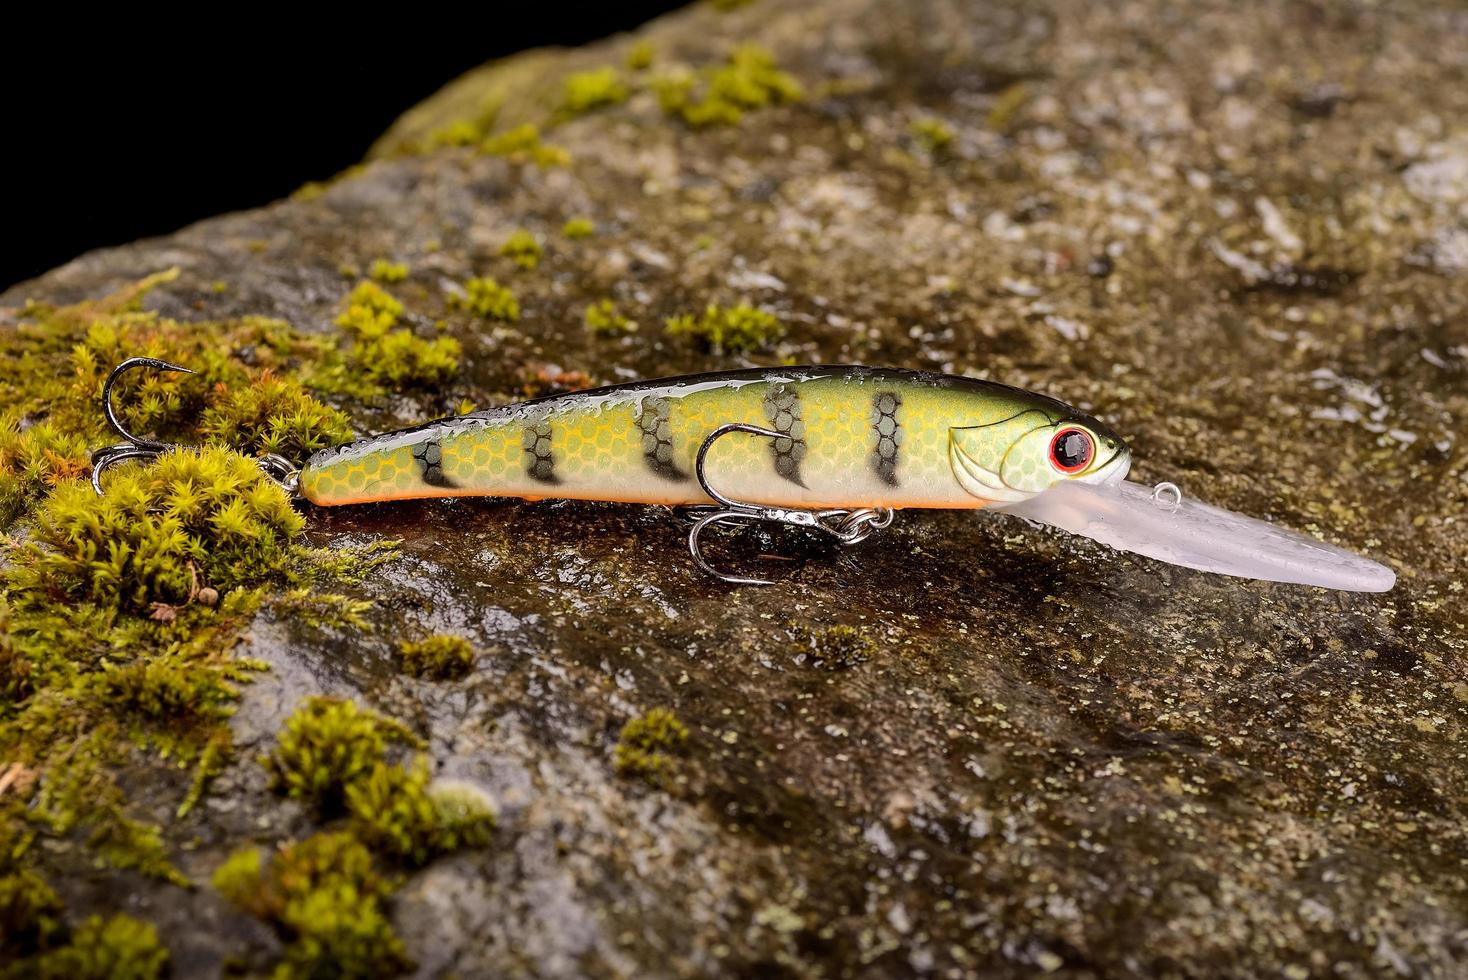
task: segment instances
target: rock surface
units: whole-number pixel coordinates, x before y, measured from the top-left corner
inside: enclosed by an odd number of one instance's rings
[[[782,539],[725,546],[740,561],[791,548],[800,556],[776,588],[729,590],[696,574],[666,513],[611,505],[440,501],[310,513],[308,536],[323,546],[399,536],[404,552],[365,587],[374,630],[325,630],[276,612],[255,622],[242,651],[273,666],[248,687],[233,725],[242,750],[195,813],[164,828],[180,869],[201,883],[235,845],[309,833],[303,814],[269,794],[256,755],[308,693],[349,694],[414,726],[445,774],[484,785],[502,808],[495,846],[439,860],[411,878],[393,899],[393,919],[422,975],[1110,975],[1461,976],[1468,968],[1468,670],[1468,447],[1468,16],[1451,6],[1284,2],[1215,6],[883,0],[762,1],[725,12],[705,3],[647,27],[654,65],[718,63],[736,42],[761,44],[806,90],[800,102],[750,111],[738,125],[697,129],[666,117],[652,91],[560,123],[544,135],[573,158],[549,170],[461,148],[397,155],[495,99],[500,127],[551,118],[566,73],[622,63],[633,38],[481,68],[403,118],[363,169],[316,195],[205,222],[168,237],[94,253],[0,295],[0,308],[94,297],[171,265],[183,271],[146,302],[180,320],[263,314],[326,333],[350,284],[338,270],[388,256],[411,267],[396,293],[425,327],[469,276],[494,274],[520,296],[521,322],[461,333],[467,372],[437,400],[398,400],[355,419],[363,431],[516,396],[525,369],[582,372],[599,382],[774,362],[864,362],[972,373],[1046,391],[1103,416],[1133,442],[1136,478],[1298,527],[1392,562],[1401,582],[1386,596],[1347,595],[1198,575],[993,516],[904,513],[892,529],[840,555]],[[160,926],[180,975],[269,962],[276,939],[214,895],[102,871],[65,889],[76,911],[123,908]],[[659,331],[664,317],[744,299],[780,315],[791,332],[770,354],[716,355]],[[666,787],[616,776],[611,755],[622,722],[659,705],[671,708],[692,733]],[[464,681],[414,681],[393,666],[393,638],[406,631],[464,634],[482,653]],[[581,311],[607,297],[641,329],[621,339],[589,334]],[[496,249],[519,226],[546,246],[538,268],[519,271]],[[559,230],[574,215],[592,218],[597,234],[571,242]]]

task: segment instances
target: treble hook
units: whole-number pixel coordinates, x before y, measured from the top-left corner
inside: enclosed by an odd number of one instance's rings
[[[843,545],[853,545],[865,540],[872,532],[890,527],[895,515],[891,508],[821,509],[804,509],[767,506],[738,500],[725,495],[710,483],[706,470],[706,458],[715,441],[728,434],[742,432],[776,440],[788,438],[786,433],[746,423],[730,423],[715,428],[702,442],[695,458],[695,475],[704,492],[718,504],[682,508],[683,513],[695,518],[688,534],[688,547],[694,563],[706,573],[731,584],[764,585],[775,584],[771,580],[733,575],[717,570],[706,561],[701,551],[700,536],[705,528],[720,523],[768,523],[819,530]]]
[[[141,367],[150,367],[161,371],[191,374],[196,373],[189,368],[156,358],[137,356],[125,359],[113,368],[103,385],[101,400],[104,415],[112,429],[126,441],[93,452],[91,482],[96,494],[103,495],[101,477],[107,469],[129,459],[153,459],[172,450],[185,448],[179,445],[138,436],[128,431],[117,415],[111,400],[113,389],[125,372]],[[265,454],[256,461],[266,476],[294,495],[296,488],[297,469],[291,462],[276,454]]]
[[[103,386],[101,399],[104,415],[112,429],[126,441],[122,443],[93,452],[92,486],[98,495],[102,495],[101,477],[105,470],[128,459],[140,458],[151,459],[177,447],[172,444],[137,436],[127,430],[114,409],[111,398],[113,389],[125,372],[140,367],[149,367],[164,371],[193,374],[191,369],[156,358],[138,356],[127,358],[112,369]]]

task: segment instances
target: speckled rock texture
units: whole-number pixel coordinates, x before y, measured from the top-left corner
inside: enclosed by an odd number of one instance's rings
[[[548,170],[464,148],[400,152],[496,100],[500,127],[551,120],[566,74],[623,62],[636,37],[514,59],[473,72],[401,119],[363,168],[325,191],[82,258],[0,295],[0,307],[92,297],[172,265],[183,271],[146,302],[180,320],[264,314],[327,333],[351,282],[338,270],[388,256],[412,270],[393,291],[426,330],[458,282],[490,274],[516,291],[520,322],[449,325],[465,346],[465,373],[445,391],[356,413],[363,433],[518,396],[526,373],[582,372],[596,383],[755,364],[853,362],[970,373],[1048,392],[1102,416],[1133,443],[1136,480],[1177,482],[1188,495],[1293,526],[1392,563],[1401,581],[1388,595],[1351,595],[1199,575],[996,516],[914,512],[855,550],[780,536],[719,542],[725,559],[780,572],[778,587],[731,589],[697,574],[666,511],[614,505],[477,501],[411,503],[309,512],[309,539],[322,546],[401,537],[403,551],[359,592],[375,602],[371,630],[323,629],[275,612],[257,620],[240,651],[273,667],[247,687],[233,724],[241,752],[189,818],[155,814],[194,892],[110,871],[66,886],[77,911],[120,909],[159,925],[180,976],[268,966],[277,939],[210,889],[208,874],[240,842],[277,843],[310,831],[300,810],[268,792],[258,760],[293,707],[313,692],[353,696],[424,734],[440,773],[485,786],[502,810],[494,846],[441,859],[406,880],[390,910],[421,976],[1429,976],[1468,975],[1468,593],[1468,13],[1447,4],[763,0],[725,12],[704,3],[646,27],[654,64],[716,65],[737,43],[761,44],[806,90],[801,101],[750,111],[738,125],[695,129],[666,115],[649,89],[543,132],[573,160]],[[773,351],[718,355],[661,332],[663,318],[743,299],[779,315],[790,332]],[[627,718],[669,707],[692,733],[662,785],[616,775],[612,749]],[[480,651],[475,671],[454,682],[410,679],[394,665],[396,636],[458,632]],[[581,313],[606,297],[640,329],[618,338],[589,333]],[[545,256],[528,271],[496,253],[518,226],[540,238]],[[594,220],[597,234],[573,242],[560,229],[575,215]]]

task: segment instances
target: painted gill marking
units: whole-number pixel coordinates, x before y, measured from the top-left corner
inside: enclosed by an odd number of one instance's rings
[[[898,415],[902,400],[898,394],[889,391],[875,393],[872,405],[872,425],[875,437],[870,464],[884,484],[894,487],[900,485],[896,475],[899,448],[904,438]]]
[[[526,423],[523,430],[523,448],[525,455],[525,471],[530,478],[539,482],[553,484],[560,482],[554,471],[554,456],[552,450],[553,429],[549,419],[544,417],[536,421]]]
[[[801,463],[806,458],[805,424],[803,420],[799,395],[794,386],[783,383],[772,383],[766,391],[764,402],[764,410],[772,428],[783,435],[771,441],[771,446],[776,474],[800,486],[805,486],[800,473]]]
[[[671,481],[686,481],[690,477],[678,468],[673,459],[673,442],[671,430],[671,400],[663,396],[650,396],[638,401],[636,412],[636,423],[640,432],[644,458],[647,465],[658,476]]]

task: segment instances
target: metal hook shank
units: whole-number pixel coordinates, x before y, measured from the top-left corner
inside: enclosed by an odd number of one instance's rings
[[[174,447],[169,444],[136,436],[128,431],[122,424],[115,411],[111,401],[112,389],[127,371],[140,367],[151,367],[157,370],[193,374],[191,369],[155,358],[138,356],[128,358],[115,366],[104,383],[102,393],[102,402],[104,414],[111,427],[128,443],[135,447],[160,453]]]
[[[736,500],[721,492],[711,484],[706,469],[706,458],[715,441],[728,434],[739,432],[775,439],[787,438],[784,433],[747,423],[730,423],[716,428],[703,440],[695,456],[695,475],[701,487],[719,505],[685,508],[695,518],[688,535],[688,547],[695,564],[706,573],[732,584],[773,585],[771,580],[733,575],[719,571],[710,565],[702,554],[700,537],[705,528],[719,523],[750,524],[767,523],[820,530],[844,546],[862,542],[874,531],[889,527],[895,517],[891,508],[823,509],[806,509],[774,507]]]

